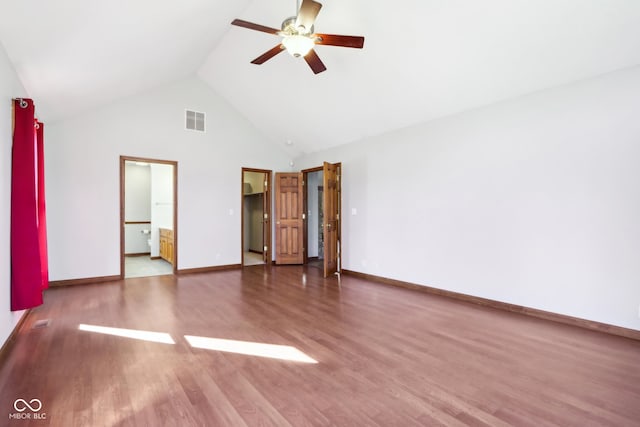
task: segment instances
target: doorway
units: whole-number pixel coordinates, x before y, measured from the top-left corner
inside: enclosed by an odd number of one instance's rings
[[[154,276],[158,275],[177,274],[177,162],[144,158],[121,156],[120,161],[120,278],[126,278]]]
[[[323,269],[324,251],[324,223],[323,176],[323,172],[322,168],[315,168],[310,171],[305,171],[306,203],[305,207],[306,221],[306,242],[307,254],[306,263],[310,266]]]
[[[271,264],[271,223],[270,219],[271,213],[271,177],[272,171],[252,168],[242,168],[242,221],[241,243],[242,253],[242,266]]]
[[[314,260],[315,249],[322,241],[322,250],[317,252],[322,254],[322,266],[325,278],[340,272],[341,266],[341,163],[332,164],[325,162],[323,166],[304,170],[300,172],[275,173],[275,194],[276,206],[274,218],[275,224],[275,256],[276,264],[308,264],[310,260]],[[315,218],[319,219],[316,236]],[[322,211],[313,216],[319,206]],[[321,202],[314,204],[318,197],[321,197]]]

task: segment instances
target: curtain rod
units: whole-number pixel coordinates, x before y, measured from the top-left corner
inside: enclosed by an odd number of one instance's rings
[[[23,109],[28,107],[28,102],[23,99],[25,98],[13,98],[14,101],[20,101],[20,107],[23,108]],[[38,128],[40,127],[38,123],[35,124],[36,128]],[[36,117],[33,118],[37,121],[39,121],[40,120]]]
[[[28,105],[27,101],[26,101],[22,98],[14,98],[14,100],[19,101],[20,101],[20,107],[22,108],[26,108]]]

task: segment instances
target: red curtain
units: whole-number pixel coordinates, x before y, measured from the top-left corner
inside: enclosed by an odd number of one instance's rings
[[[44,176],[43,124],[37,122],[35,118],[35,109],[33,101],[29,99],[16,99],[14,103],[14,132],[12,158],[11,223],[11,310],[21,310],[41,305],[43,301],[42,291],[48,287],[48,262],[47,257]]]
[[[38,214],[37,218],[38,222],[38,230],[42,285],[42,289],[47,289],[49,285],[48,262],[47,239],[46,211],[44,160],[44,123],[35,120],[36,130],[37,157],[38,195]]]

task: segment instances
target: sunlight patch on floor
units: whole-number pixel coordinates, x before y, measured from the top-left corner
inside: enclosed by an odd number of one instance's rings
[[[167,344],[175,344],[175,342],[168,333],[163,333],[139,330],[118,328],[99,326],[93,325],[81,324],[78,327],[79,330],[122,337]]]
[[[296,348],[291,346],[277,345],[261,343],[232,340],[203,337],[185,335],[185,338],[193,348],[197,348],[213,350],[260,357],[271,358],[296,362],[315,364],[318,362]]]

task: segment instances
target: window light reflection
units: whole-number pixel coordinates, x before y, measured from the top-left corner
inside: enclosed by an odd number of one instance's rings
[[[78,325],[78,330],[104,334],[135,339],[160,343],[171,344],[175,344],[175,342],[169,334],[165,333],[128,329],[108,327],[83,324]]]
[[[296,348],[291,346],[277,345],[261,343],[232,340],[203,337],[185,335],[185,338],[192,347],[247,355],[305,363],[316,364],[318,362]]]

